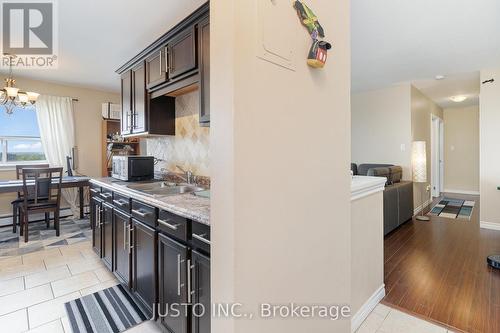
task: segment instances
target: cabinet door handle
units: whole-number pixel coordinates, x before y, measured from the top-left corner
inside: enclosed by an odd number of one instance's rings
[[[192,300],[192,296],[194,293],[194,291],[192,291],[191,278],[191,270],[196,266],[192,265],[191,266],[191,261],[189,258],[187,261],[187,292],[188,298],[187,303],[190,304],[191,304]]]
[[[124,207],[126,205],[126,201],[121,199],[119,200],[113,200],[113,203],[121,207]]]
[[[175,231],[177,231],[180,224],[175,224],[175,225],[168,223],[172,220],[168,219],[167,221],[160,219],[158,219],[158,222],[162,225],[166,227]]]
[[[129,227],[130,233],[129,240],[128,244],[129,252],[133,249],[135,248],[135,241],[134,232],[135,228]]]
[[[99,228],[99,209],[96,205],[95,210],[95,225],[94,225],[96,229]]]
[[[181,294],[181,256],[179,253],[177,256],[177,293],[179,297]]]
[[[129,245],[128,243],[129,249],[129,254],[130,254],[132,249],[136,246],[134,245],[133,244],[133,231],[134,233],[135,228],[129,227]]]
[[[159,58],[160,64],[159,69],[160,67],[160,78],[163,73],[163,67],[162,63],[163,57],[163,50],[160,49],[160,53]]]
[[[144,212],[140,210],[132,210],[132,212],[144,218],[148,216],[149,215],[150,215],[152,214],[148,212]]]
[[[173,54],[172,49],[173,48],[169,47],[169,71],[172,72],[174,71],[173,60]]]
[[[194,233],[193,232],[192,237],[208,245],[209,245],[212,243],[207,239],[203,237],[207,236],[207,234],[203,234],[199,235]]]
[[[96,219],[97,225],[96,225],[100,230],[101,226],[101,217],[102,211],[101,207],[97,207],[96,214]]]
[[[123,250],[126,251],[127,251],[127,233],[128,225],[124,225],[123,240]]]

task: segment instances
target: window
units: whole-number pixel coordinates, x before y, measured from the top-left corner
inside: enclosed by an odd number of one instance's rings
[[[11,166],[24,163],[31,164],[40,162],[41,163],[46,161],[41,141],[36,112],[33,107],[21,108],[16,108],[13,114],[9,115],[0,106],[0,166]]]

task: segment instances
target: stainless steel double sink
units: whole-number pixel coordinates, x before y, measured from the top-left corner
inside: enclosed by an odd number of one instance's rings
[[[205,191],[205,189],[201,187],[195,185],[187,184],[177,184],[160,181],[154,182],[134,183],[123,185],[131,190],[137,191],[147,195],[154,196],[169,196],[182,194],[186,194],[198,192]]]

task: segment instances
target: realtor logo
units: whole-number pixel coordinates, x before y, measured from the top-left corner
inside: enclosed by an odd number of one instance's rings
[[[42,1],[32,0],[28,2],[20,0],[0,0],[2,13],[1,15],[2,21],[2,55],[8,54],[17,55],[15,62],[12,66],[30,68],[54,68],[57,60],[56,51],[56,32],[55,1],[48,0]],[[2,57],[1,66],[5,66],[5,57]]]

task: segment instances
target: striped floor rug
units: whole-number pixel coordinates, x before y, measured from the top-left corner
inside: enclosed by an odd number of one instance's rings
[[[460,199],[444,198],[436,205],[432,208],[428,215],[436,216],[454,219],[463,219],[470,220],[475,203],[474,201],[468,201]]]
[[[147,316],[143,313],[122,285],[118,285],[65,303],[65,307],[73,333],[118,333],[147,320]]]

